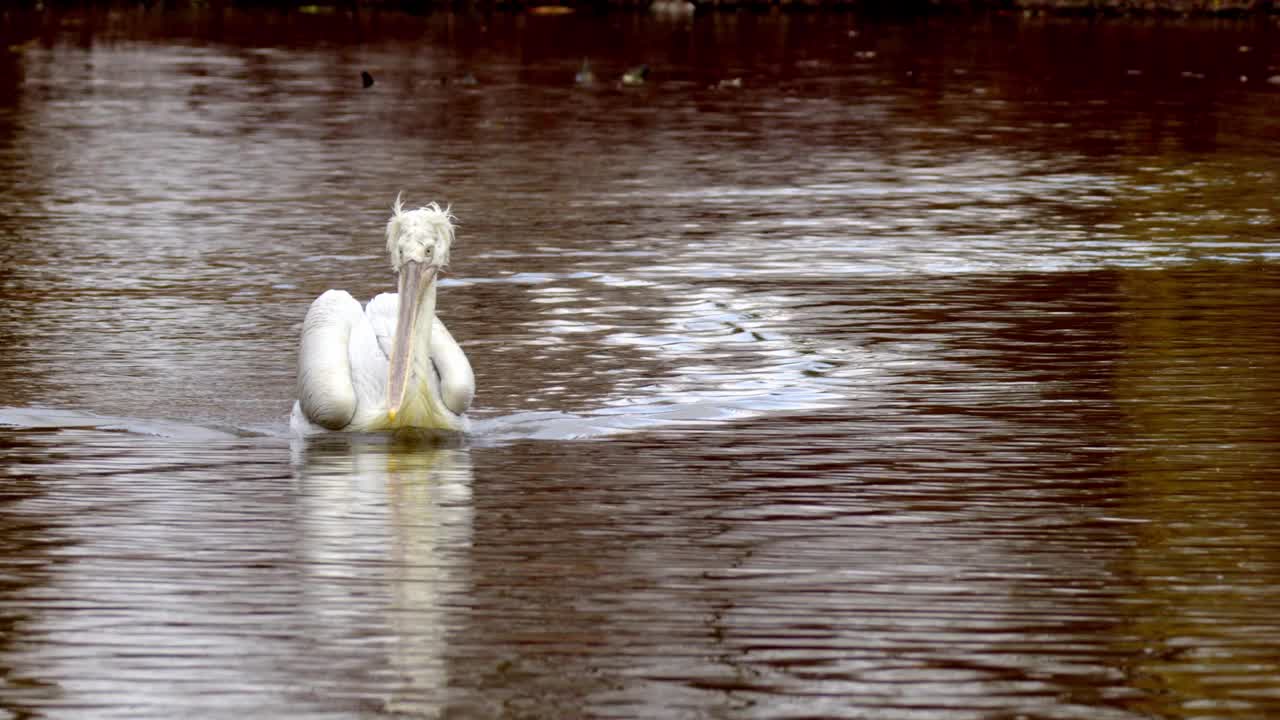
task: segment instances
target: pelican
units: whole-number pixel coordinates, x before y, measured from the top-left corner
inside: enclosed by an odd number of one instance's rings
[[[380,293],[363,308],[347,291],[327,290],[311,304],[303,323],[298,356],[297,400],[292,411],[291,426],[300,435],[326,431],[371,432],[411,428],[464,431],[468,428],[466,414],[474,394],[474,375],[467,357],[436,314],[438,272],[447,265],[454,236],[453,215],[434,203],[406,212],[398,195],[386,228],[386,242],[392,268],[398,275],[398,293]]]

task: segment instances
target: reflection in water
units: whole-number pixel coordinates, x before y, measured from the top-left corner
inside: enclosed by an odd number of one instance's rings
[[[465,621],[465,598],[470,589],[467,568],[472,538],[472,476],[468,449],[431,446],[372,437],[351,436],[293,440],[293,463],[301,490],[302,558],[310,573],[302,606],[321,619],[328,645],[341,648],[350,640],[387,648],[386,668],[373,671],[369,679],[389,689],[384,711],[435,718],[446,705],[450,683],[447,653],[451,637]],[[387,593],[370,606],[370,589]],[[366,609],[373,615],[365,618],[358,609]]]
[[[57,684],[32,667],[17,662],[23,646],[32,635],[37,614],[26,599],[28,594],[44,589],[57,570],[56,548],[63,542],[54,519],[29,515],[20,511],[24,505],[45,500],[44,488],[32,474],[11,469],[0,474],[4,482],[4,493],[0,497],[0,552],[7,562],[0,584],[0,695],[4,698],[0,706],[6,714],[18,717],[32,716],[58,694]],[[20,436],[10,437],[6,435],[0,439],[0,450],[6,458],[19,455],[31,446]]]
[[[4,434],[5,482],[28,488],[9,506],[10,528],[29,546],[43,548],[44,563],[37,582],[21,582],[2,601],[25,618],[5,640],[5,666],[17,670],[7,676],[3,697],[10,710],[32,707],[62,715],[91,706],[103,717],[148,716],[163,708],[185,707],[194,712],[220,704],[183,677],[233,686],[262,681],[264,707],[288,705],[286,684],[279,681],[272,658],[289,654],[292,633],[306,625],[292,608],[294,584],[280,554],[292,532],[279,507],[289,499],[279,493],[280,471],[261,458],[261,448],[254,441],[182,441],[65,425]],[[41,556],[26,552],[16,556],[22,565]],[[237,528],[224,525],[230,516],[241,519]]]
[[[1257,609],[1279,604],[1280,530],[1276,525],[1272,475],[1280,459],[1280,440],[1274,420],[1280,381],[1280,334],[1272,317],[1280,301],[1274,270],[1244,266],[1211,274],[1195,270],[1166,273],[1135,272],[1125,275],[1126,303],[1142,306],[1142,313],[1127,313],[1125,353],[1117,378],[1117,402],[1124,410],[1131,439],[1120,468],[1133,491],[1129,511],[1140,520],[1135,551],[1127,569],[1137,585],[1130,591],[1155,606],[1154,611],[1134,617],[1134,630],[1146,649],[1134,670],[1153,691],[1149,708],[1164,715],[1176,711],[1174,699],[1193,696],[1205,705],[1246,711],[1276,696],[1280,657],[1272,628],[1258,622]],[[1253,287],[1247,300],[1237,293],[1241,286]],[[1257,274],[1269,279],[1266,285],[1254,286]]]
[[[183,713],[220,716],[244,711],[273,716],[346,717],[358,710],[435,716],[447,702],[449,642],[465,622],[472,515],[470,460],[466,448],[403,447],[360,437],[293,444],[291,469],[280,460],[289,451],[278,439],[190,441],[63,426],[0,436],[9,464],[4,473],[11,492],[0,521],[11,558],[17,559],[0,590],[0,668],[4,668],[3,708],[18,715],[91,707],[99,717],[166,717],[179,707]]]
[[[0,55],[0,521],[0,715],[55,717],[527,717],[1258,718],[1279,715],[1276,598],[1275,414],[1280,401],[1274,143],[1280,136],[1280,92],[1259,80],[1280,63],[1271,29],[1249,24],[1039,22],[1002,16],[885,23],[858,16],[701,14],[676,24],[647,17],[267,13],[214,8],[14,17],[15,43]],[[287,438],[299,324],[311,299],[333,286],[367,298],[392,285],[378,237],[397,189],[411,202],[451,202],[460,222],[444,317],[477,367],[476,433],[452,444],[367,437]],[[644,61],[652,71],[644,87],[573,86],[584,56],[602,80]]]

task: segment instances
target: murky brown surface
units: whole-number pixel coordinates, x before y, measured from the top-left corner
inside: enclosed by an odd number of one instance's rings
[[[709,718],[1263,718],[1280,716],[1280,249],[1280,85],[1275,25],[941,19],[905,24],[846,16],[706,16],[687,26],[643,16],[573,17],[126,13],[10,18],[0,71],[0,718],[704,717]],[[289,438],[296,335],[308,302],[329,286],[366,298],[391,287],[380,231],[396,192],[451,203],[462,225],[440,308],[478,371],[477,433],[463,441],[424,446],[374,437]],[[646,87],[616,88],[613,79],[642,60],[653,68]],[[572,87],[582,57],[591,57],[600,85]],[[743,88],[708,87],[740,76]]]

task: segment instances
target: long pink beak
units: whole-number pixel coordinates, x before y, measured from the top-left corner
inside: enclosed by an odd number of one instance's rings
[[[403,403],[408,385],[418,317],[424,294],[437,275],[438,267],[408,260],[401,269],[399,277],[399,304],[397,322],[389,368],[387,406],[390,419],[394,420]]]

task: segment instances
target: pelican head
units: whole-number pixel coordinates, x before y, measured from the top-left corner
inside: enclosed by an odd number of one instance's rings
[[[433,203],[415,210],[405,211],[398,195],[386,228],[387,247],[393,269],[398,275],[399,304],[396,329],[389,369],[387,409],[392,422],[404,402],[412,365],[431,362],[425,351],[430,348],[430,334],[434,318],[437,274],[448,263],[450,250],[454,237],[453,217],[448,209]]]

